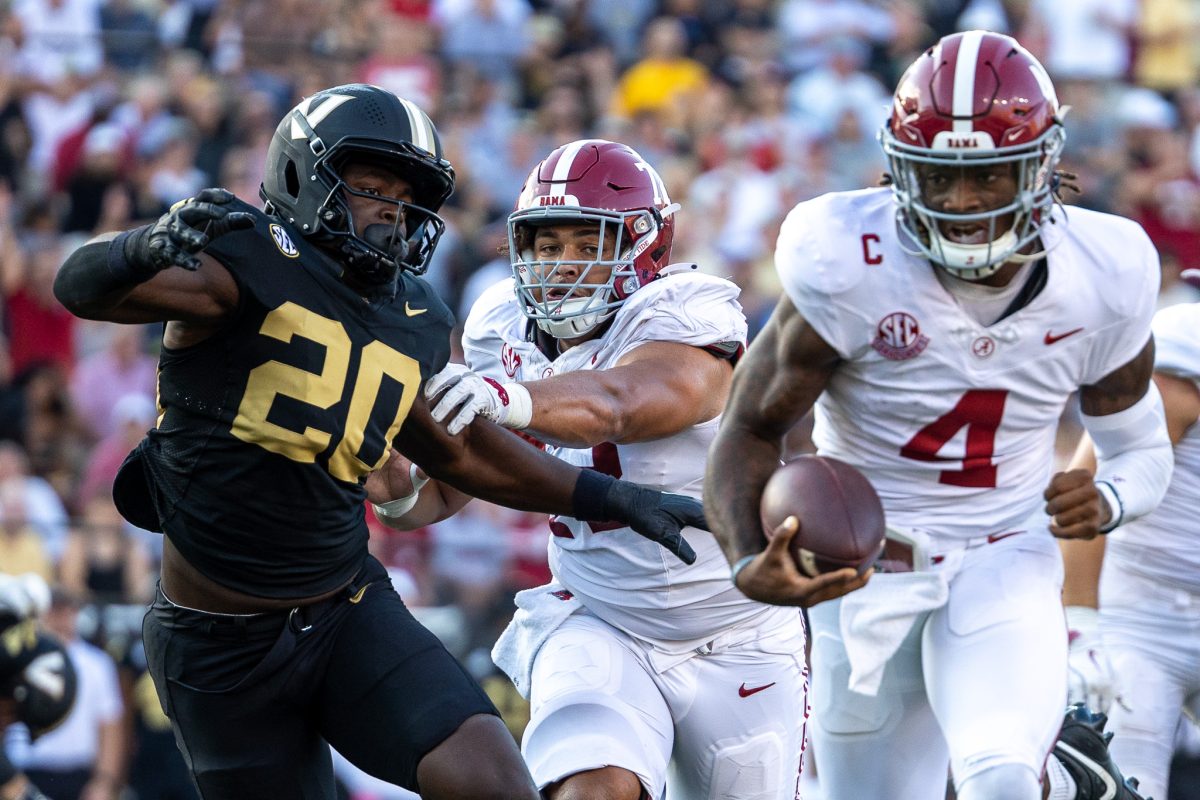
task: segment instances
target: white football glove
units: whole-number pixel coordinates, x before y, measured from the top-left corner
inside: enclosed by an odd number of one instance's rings
[[[0,616],[10,616],[19,621],[38,616],[49,607],[51,594],[49,587],[43,578],[34,573],[25,573],[21,575],[12,575],[0,573]]]
[[[532,416],[532,401],[527,388],[515,383],[502,384],[473,372],[464,365],[451,363],[427,381],[424,394],[430,403],[438,399],[431,413],[437,422],[445,424],[450,435],[458,435],[478,414],[509,429],[523,429],[530,424]]]
[[[1069,636],[1068,666],[1069,670],[1068,704],[1082,702],[1092,711],[1106,713],[1116,698],[1115,675],[1097,629],[1098,610],[1083,606],[1066,606],[1066,614]]]

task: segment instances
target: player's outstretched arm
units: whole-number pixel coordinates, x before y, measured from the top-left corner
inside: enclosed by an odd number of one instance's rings
[[[850,568],[808,579],[796,569],[786,548],[802,521],[792,528],[786,520],[767,546],[762,530],[759,507],[764,485],[781,461],[783,438],[811,407],[825,387],[839,361],[836,351],[811,328],[786,296],[781,299],[767,325],[751,345],[734,374],[732,390],[719,432],[710,449],[703,495],[713,531],[732,565],[754,555],[735,575],[736,586],[753,599],[783,605],[809,605],[837,597],[866,583]]]
[[[510,396],[523,389],[529,395],[532,421],[519,427],[546,443],[583,448],[607,441],[617,443],[646,441],[665,437],[716,417],[724,406],[733,372],[731,363],[694,346],[667,342],[651,342],[632,350],[612,369],[567,373],[536,381],[501,385],[453,364],[426,383],[426,396],[433,409],[433,417],[456,435],[478,415],[510,427],[510,416],[502,412]],[[366,487],[378,518],[389,527],[408,530],[442,520],[461,509],[471,497],[440,481],[421,481],[426,475],[395,450],[386,465],[368,478]]]
[[[732,382],[733,367],[730,361],[694,346],[670,342],[648,342],[627,353],[612,369],[566,373],[526,385],[533,396],[533,418],[528,431],[543,441],[570,447],[591,447],[603,442],[636,443],[667,437],[712,419],[723,411]]]
[[[443,371],[426,385],[435,418],[455,433],[479,415],[510,428],[522,430],[549,444],[576,448],[589,447],[605,442],[630,443],[664,438],[716,417],[724,406],[733,372],[731,363],[700,348],[675,342],[649,342],[632,350],[610,369],[569,372],[534,381],[501,384],[465,369]]]
[[[235,197],[224,189],[205,189],[192,198],[179,202],[154,223],[128,231],[96,237],[71,254],[58,273],[54,288],[56,297],[72,313],[83,318],[132,323],[174,320],[197,323],[215,323],[224,319],[236,306],[239,294],[233,278],[219,262],[201,252],[214,238],[253,226],[253,217],[247,212],[231,211],[229,205]]]
[[[671,551],[687,563],[695,561],[695,553],[680,533],[684,526],[708,528],[699,503],[691,498],[663,493],[592,471],[582,470],[534,448],[510,432],[484,419],[476,420],[462,435],[453,436],[435,421],[424,398],[418,396],[394,444],[403,455],[418,462],[428,475],[474,497],[518,509],[566,515],[579,519],[620,522]]]

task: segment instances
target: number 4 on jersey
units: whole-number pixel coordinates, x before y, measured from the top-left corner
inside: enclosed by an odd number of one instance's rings
[[[936,462],[960,461],[956,458],[939,457],[937,453],[963,428],[967,429],[964,455],[961,461],[961,469],[940,471],[939,483],[972,488],[992,488],[996,486],[997,468],[992,461],[996,433],[1002,418],[1007,394],[1007,390],[970,390],[964,394],[954,408],[917,432],[901,450],[902,457],[921,461]]]

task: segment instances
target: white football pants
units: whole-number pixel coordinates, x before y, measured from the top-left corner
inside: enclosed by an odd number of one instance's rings
[[[966,549],[961,542],[935,541],[932,551],[944,557],[935,567],[949,579],[949,599],[944,606],[918,615],[898,652],[888,661],[878,694],[872,697],[848,690],[850,669],[839,624],[840,599],[810,608],[812,631],[812,742],[820,782],[827,800],[944,800],[948,765],[957,786],[985,770],[1004,765],[1023,765],[1039,777],[1062,722],[1067,690],[1067,637],[1061,601],[1062,567],[1057,545],[1047,532],[1041,530]],[[878,594],[883,602],[898,602],[887,590],[888,574],[878,574],[860,591]]]
[[[571,616],[550,637],[536,655],[531,682],[531,720],[523,737],[522,750],[539,789],[578,772],[615,765],[635,773],[650,797],[674,800],[792,800],[796,797],[807,715],[807,674],[804,662],[804,630],[799,612],[784,625],[736,628],[719,635],[710,646],[671,657],[584,611]]]
[[[1139,793],[1146,797],[1166,798],[1169,772],[1181,711],[1188,710],[1195,719],[1200,720],[1200,594],[1170,587],[1167,583],[1126,571],[1116,559],[1106,559],[1101,576],[1099,628],[1116,677],[1118,701],[1110,708],[1108,730],[1115,734],[1109,750],[1124,775],[1140,780]]]

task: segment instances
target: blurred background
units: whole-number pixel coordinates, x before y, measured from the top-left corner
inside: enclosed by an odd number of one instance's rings
[[[427,277],[461,318],[482,289],[508,273],[504,221],[530,168],[556,145],[589,135],[626,141],[659,168],[674,200],[681,202],[674,256],[739,283],[752,334],[761,328],[779,292],[770,255],[780,222],[795,203],[825,192],[876,185],[884,166],[875,138],[901,71],[927,46],[956,29],[983,28],[1014,34],[1044,62],[1068,111],[1065,170],[1075,173],[1081,192],[1067,201],[1138,219],[1159,248],[1163,266],[1162,305],[1198,300],[1200,293],[1178,280],[1180,269],[1200,267],[1200,0],[5,0],[0,3],[0,571],[39,571],[58,587],[47,625],[71,642],[85,686],[69,724],[31,746],[20,729],[9,731],[8,749],[55,800],[194,798],[145,669],[139,636],[143,604],[151,597],[162,538],[128,526],[112,507],[111,482],[124,456],[154,422],[154,387],[160,326],[120,326],[76,320],[52,298],[52,281],[66,254],[95,234],[150,222],[177,200],[216,184],[256,203],[266,149],[277,122],[301,97],[334,84],[364,80],[421,104],[434,120],[459,179],[443,213],[448,227]],[[527,714],[522,700],[490,663],[489,647],[512,613],[512,593],[547,581],[545,519],[476,502],[450,521],[407,534],[373,527],[372,546],[408,604],[488,688],[518,736]],[[1172,799],[1200,798],[1200,736],[1183,724]],[[357,798],[396,796],[345,768],[346,793]],[[1078,428],[1066,418],[1061,439],[1068,449]],[[792,448],[808,447],[802,425]]]

